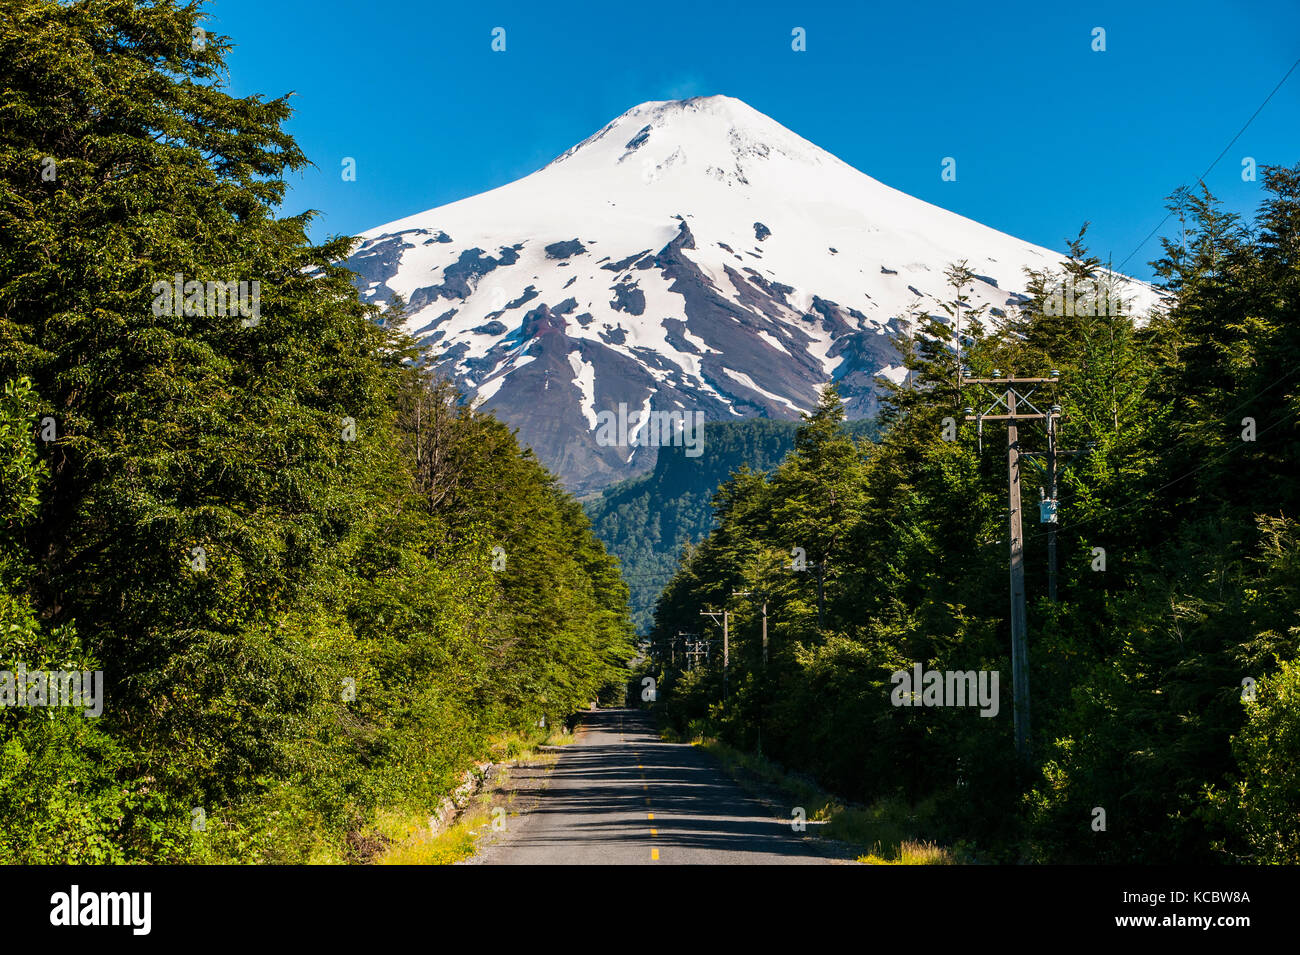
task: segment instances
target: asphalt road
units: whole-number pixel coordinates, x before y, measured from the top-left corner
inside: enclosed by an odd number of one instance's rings
[[[708,754],[690,745],[661,742],[648,715],[638,710],[603,710],[584,713],[577,741],[564,749],[552,767],[513,771],[517,791],[504,832],[495,832],[472,862],[484,864],[820,864],[831,862],[829,851],[806,833],[795,833],[790,823],[792,807],[771,809],[745,793]]]

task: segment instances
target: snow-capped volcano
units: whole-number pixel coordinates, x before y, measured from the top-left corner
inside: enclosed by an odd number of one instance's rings
[[[714,96],[638,105],[534,174],[494,190],[366,231],[350,259],[364,300],[386,304],[397,293],[408,301],[406,329],[434,344],[442,368],[469,395],[519,430],[520,437],[573,491],[591,491],[653,466],[656,447],[598,440],[598,415],[625,407],[634,436],[647,411],[703,412],[705,421],[760,416],[792,418],[813,406],[822,384],[836,379],[854,417],[875,411],[875,374],[900,374],[887,334],[951,298],[943,272],[961,258],[979,275],[969,293],[996,318],[1016,304],[1025,269],[1056,266],[1060,256],[904,194],[861,173],[735,98]]]

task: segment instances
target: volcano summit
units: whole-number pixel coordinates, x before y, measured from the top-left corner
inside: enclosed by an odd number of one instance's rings
[[[639,104],[538,171],[505,186],[366,231],[349,259],[364,300],[385,304],[397,293],[407,300],[406,329],[433,345],[441,371],[519,432],[521,440],[575,492],[590,492],[651,468],[657,449],[651,442],[598,442],[598,416],[626,404],[644,422],[652,413],[702,414],[709,422],[755,416],[793,418],[814,406],[820,386],[835,380],[853,418],[875,412],[878,374],[900,381],[903,372],[888,336],[952,297],[943,270],[963,258],[978,275],[968,293],[996,321],[1018,305],[1025,267],[1040,270],[1058,265],[1061,256],[904,194],[870,178],[735,98],[715,96]],[[1135,298],[1147,288],[1133,281]]]

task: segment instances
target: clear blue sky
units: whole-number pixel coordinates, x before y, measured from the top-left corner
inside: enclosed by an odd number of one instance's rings
[[[528,174],[638,102],[719,93],[735,96],[870,175],[894,187],[1027,240],[1056,249],[1088,219],[1092,251],[1119,264],[1164,216],[1163,196],[1202,174],[1300,55],[1300,4],[1293,0],[934,3],[857,2],[523,3],[368,0],[209,0],[210,29],[231,37],[230,86],[236,95],[296,93],[289,129],[317,167],[293,178],[284,213],[320,209],[314,236],[351,233],[483,191]],[[1260,184],[1241,181],[1242,157],[1288,165],[1300,161],[1300,74],[1298,68],[1208,177],[1208,185],[1236,212],[1254,211]],[[1153,237],[1124,269],[1145,279],[1159,245]],[[957,182],[942,182],[939,169],[944,156],[957,158]],[[345,183],[340,175],[343,156],[356,158],[357,180]],[[806,28],[807,52],[791,51],[791,29]],[[506,52],[491,51],[492,29],[506,28]],[[1093,27],[1105,28],[1106,52],[1092,51]]]

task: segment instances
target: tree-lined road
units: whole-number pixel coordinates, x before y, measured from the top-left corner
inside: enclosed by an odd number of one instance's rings
[[[577,741],[563,750],[553,768],[522,769],[513,773],[517,793],[504,832],[495,836],[472,862],[480,864],[816,864],[832,862],[830,848],[790,826],[790,806],[782,817],[745,793],[708,754],[690,745],[661,742],[648,715],[638,710],[603,710],[583,713]]]

